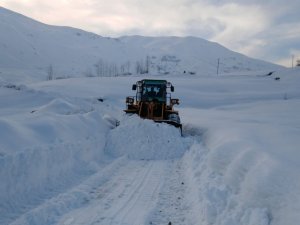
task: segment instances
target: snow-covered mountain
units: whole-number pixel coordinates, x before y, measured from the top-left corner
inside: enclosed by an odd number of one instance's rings
[[[12,69],[18,69],[23,76],[29,73],[33,76],[35,75],[39,80],[44,80],[50,74],[56,77],[81,76],[94,76],[132,74],[148,72],[153,75],[162,74],[183,74],[211,75],[217,73],[218,58],[219,60],[219,72],[222,73],[261,70],[278,70],[280,66],[247,57],[241,54],[231,51],[216,43],[210,42],[200,38],[192,37],[153,37],[131,36],[116,38],[108,38],[78,29],[67,27],[50,26],[36,21],[22,15],[0,7],[0,72],[8,77]]]

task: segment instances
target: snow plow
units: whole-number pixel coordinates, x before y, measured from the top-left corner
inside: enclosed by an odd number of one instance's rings
[[[131,89],[136,91],[136,96],[130,96],[126,98],[126,108],[124,111],[128,114],[138,114],[142,118],[146,119],[150,119],[156,122],[161,123],[165,123],[170,124],[182,130],[182,126],[178,112],[173,109],[174,105],[179,104],[179,99],[172,99],[170,92],[174,92],[174,86],[169,82],[165,80],[161,80],[143,79],[144,80],[137,81],[135,85],[134,83]]]

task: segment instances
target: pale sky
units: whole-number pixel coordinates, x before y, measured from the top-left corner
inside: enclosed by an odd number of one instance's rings
[[[300,0],[238,0],[234,1],[218,0],[149,0],[145,1],[139,0],[1,0],[0,5],[6,8],[20,13],[44,23],[53,25],[70,26],[96,33],[103,36],[117,37],[125,35],[164,36],[194,36],[217,42],[234,51],[256,58],[291,67],[293,54],[295,60],[300,58]]]

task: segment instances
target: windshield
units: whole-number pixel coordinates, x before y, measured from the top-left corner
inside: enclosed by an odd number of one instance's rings
[[[154,84],[152,85],[144,85],[142,91],[142,100],[147,100],[151,101],[154,100],[161,101],[165,101],[165,94],[166,86],[164,85],[158,84]]]

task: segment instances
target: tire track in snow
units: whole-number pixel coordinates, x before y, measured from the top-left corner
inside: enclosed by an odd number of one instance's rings
[[[116,225],[121,224],[136,225],[145,224],[145,219],[150,211],[153,210],[158,200],[158,194],[161,186],[167,174],[167,169],[171,162],[169,161],[130,161],[114,176],[109,181],[95,190],[92,194],[94,197],[88,205],[82,208],[74,210],[63,217],[57,224],[68,225],[82,225],[103,224],[107,225],[112,224]]]
[[[90,202],[94,198],[95,192],[96,187],[103,185],[108,182],[109,178],[119,173],[119,171],[124,165],[127,161],[123,158],[119,158],[106,165],[102,168],[95,174],[91,176],[79,185],[70,189],[70,190],[44,202],[44,203],[22,215],[16,220],[11,223],[11,225],[26,225],[55,224],[59,217],[68,212],[77,208],[82,207]]]
[[[150,215],[146,224],[153,225],[166,225],[170,223],[175,224],[185,225],[187,224],[191,225],[195,224],[193,221],[193,216],[191,212],[192,209],[190,204],[186,197],[188,193],[185,179],[184,174],[184,168],[182,164],[182,160],[175,160],[172,164],[168,169],[168,174],[159,194],[159,200],[155,208]]]

